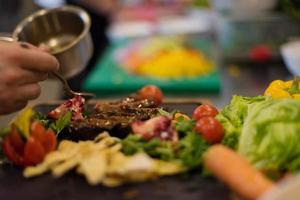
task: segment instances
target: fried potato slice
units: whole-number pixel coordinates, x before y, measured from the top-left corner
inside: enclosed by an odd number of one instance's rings
[[[156,178],[162,175],[169,175],[178,173],[183,171],[184,169],[181,164],[154,159],[142,152],[131,156],[126,156],[121,152],[122,146],[120,139],[110,136],[106,131],[96,137],[94,141],[86,141],[74,142],[65,140],[60,143],[57,150],[48,154],[42,163],[36,166],[26,168],[23,173],[27,178],[43,174],[50,171],[54,177],[60,177],[72,169],[76,169],[76,172],[84,176],[89,184],[93,185],[102,184],[109,187],[114,187],[127,182],[139,182]]]
[[[108,156],[107,152],[103,151],[101,152],[95,152],[91,154],[84,159],[80,162],[78,167],[77,168],[77,172],[84,175],[89,184],[94,185],[101,183],[101,182],[105,176],[107,171],[107,156]]]

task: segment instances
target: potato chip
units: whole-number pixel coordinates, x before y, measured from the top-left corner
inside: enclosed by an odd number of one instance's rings
[[[42,163],[36,166],[26,168],[23,173],[27,178],[43,174],[50,170],[54,177],[60,177],[72,169],[76,169],[77,173],[84,175],[88,183],[92,185],[102,184],[109,187],[115,187],[127,182],[139,182],[155,178],[162,175],[169,175],[179,173],[185,169],[180,164],[163,161],[151,158],[145,153],[140,153],[130,156],[126,156],[121,152],[122,146],[120,139],[110,136],[106,131],[96,137],[94,141],[82,141],[76,142],[64,140],[59,145],[57,150],[48,154]]]

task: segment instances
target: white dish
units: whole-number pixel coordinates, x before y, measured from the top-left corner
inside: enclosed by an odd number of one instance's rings
[[[293,42],[289,42],[281,46],[280,50],[284,61],[287,68],[290,72],[292,74],[295,76],[299,76],[300,74],[300,41],[291,41]]]

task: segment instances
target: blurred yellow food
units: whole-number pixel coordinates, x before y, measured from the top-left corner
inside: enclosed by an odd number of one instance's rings
[[[177,120],[181,118],[181,117],[185,120],[191,120],[190,117],[185,114],[178,112],[176,114],[175,112],[174,119],[174,120],[179,121]]]
[[[298,78],[293,81],[292,80],[288,81],[276,80],[272,81],[265,91],[264,95],[267,96],[269,96],[275,99],[292,98],[296,99],[300,99],[300,95],[299,91],[300,85]],[[294,90],[291,90],[292,89]]]
[[[60,143],[57,150],[48,154],[42,163],[36,166],[28,167],[24,170],[23,175],[27,178],[43,174],[48,171],[51,171],[54,177],[59,177],[71,170],[76,169],[77,173],[84,175],[89,184],[94,185],[101,184],[111,187],[117,186],[126,182],[137,182],[152,179],[159,176],[175,174],[183,171],[184,167],[180,164],[153,159],[145,153],[140,153],[130,156],[124,155],[121,151],[121,144],[119,138],[110,137],[107,132],[101,134],[93,141],[84,141],[76,142],[65,140]]]
[[[192,78],[200,75],[204,75],[208,74],[212,72],[214,68],[213,62],[205,57],[202,53],[192,50],[182,49],[178,49],[172,51],[162,52],[158,54],[154,57],[143,62],[135,69],[135,73],[142,75],[155,77],[165,79],[177,79],[185,77],[186,78]]]

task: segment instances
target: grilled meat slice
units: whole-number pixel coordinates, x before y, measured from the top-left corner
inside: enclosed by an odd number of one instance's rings
[[[136,121],[143,121],[151,118],[157,115],[158,109],[152,101],[148,100],[136,100],[131,98],[127,98],[120,101],[107,103],[97,103],[92,111],[91,115],[86,118],[74,121],[70,124],[67,132],[70,134],[64,134],[63,138],[66,138],[76,140],[81,140],[92,139],[98,134],[103,131],[109,131],[112,136],[116,136],[122,138],[129,134],[131,130],[131,124]]]

